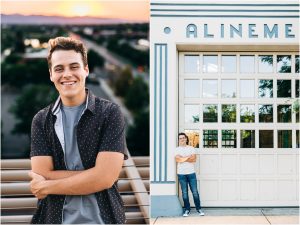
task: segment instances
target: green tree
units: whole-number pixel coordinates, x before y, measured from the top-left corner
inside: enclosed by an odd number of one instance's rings
[[[143,80],[141,77],[138,77],[133,80],[132,84],[128,90],[125,97],[125,104],[130,110],[135,111],[135,112],[140,110],[149,105],[149,93],[148,86]]]
[[[105,61],[103,57],[99,55],[96,51],[92,50],[89,50],[88,53],[88,61],[89,69],[92,73],[95,67],[103,67]]]
[[[127,134],[127,145],[130,150],[131,155],[136,156],[148,156],[149,154],[149,110],[145,110],[147,111],[141,111],[135,115],[135,124],[129,127]]]
[[[16,63],[12,63],[4,62],[3,61],[1,70],[2,74],[2,80],[3,84],[8,84],[13,87],[21,88],[26,85],[31,84],[49,84],[50,86],[51,82],[49,76],[48,66],[46,60],[36,60],[34,61],[26,62],[26,65],[24,62]]]
[[[133,77],[132,72],[130,67],[125,67],[127,68],[123,69],[121,73],[118,77],[115,83],[115,85],[116,95],[121,96],[125,96],[127,91],[129,90],[129,88],[133,81]]]
[[[25,51],[25,47],[23,35],[23,31],[19,30],[17,30],[16,33],[16,38],[14,44],[15,44],[14,47],[15,52],[20,53],[24,53]]]
[[[33,86],[28,86],[23,90],[21,95],[17,99],[14,105],[9,109],[13,114],[17,120],[17,122],[13,130],[13,133],[18,134],[25,134],[30,136],[31,127],[31,123],[34,116],[37,112],[48,105],[55,100],[57,96],[57,92],[51,86],[45,85],[35,85]]]

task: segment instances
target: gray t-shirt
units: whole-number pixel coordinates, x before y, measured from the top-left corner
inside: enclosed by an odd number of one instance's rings
[[[84,224],[104,224],[104,223],[101,217],[95,194],[88,195],[66,196],[65,203],[63,207],[63,224],[73,224],[77,223]],[[81,104],[83,105],[73,107],[69,107],[61,105],[62,118],[65,144],[65,159],[66,165],[68,170],[84,170],[79,151],[78,149],[76,131],[78,122],[85,108],[85,104]]]

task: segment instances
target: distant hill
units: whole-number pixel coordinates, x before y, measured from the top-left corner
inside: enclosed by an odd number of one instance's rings
[[[130,23],[138,23],[147,22],[145,21],[138,21],[119,19],[104,18],[96,17],[72,17],[54,16],[32,15],[27,16],[19,14],[13,14],[9,15],[5,14],[1,14],[1,23],[4,24],[24,24],[43,25],[70,25],[74,24],[81,25],[88,24],[92,25],[97,24],[109,24]]]

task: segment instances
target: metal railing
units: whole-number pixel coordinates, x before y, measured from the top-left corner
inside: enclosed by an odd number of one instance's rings
[[[31,170],[30,159],[11,159],[9,160],[1,160],[1,224],[26,224],[30,223],[33,214],[36,208],[37,200],[30,191],[30,186],[29,184],[30,178],[27,173]],[[118,186],[120,193],[125,205],[127,224],[142,224],[149,223],[149,157],[129,157],[129,159],[125,161],[121,172],[119,176]]]

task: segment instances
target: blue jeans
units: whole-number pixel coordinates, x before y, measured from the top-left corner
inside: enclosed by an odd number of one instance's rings
[[[198,210],[201,209],[200,201],[200,197],[197,188],[197,183],[196,174],[194,173],[190,174],[182,175],[184,174],[178,174],[178,177],[180,184],[182,192],[182,195],[184,203],[184,210],[189,210],[190,212],[190,206],[188,192],[188,184],[192,192],[195,206],[197,211]]]

